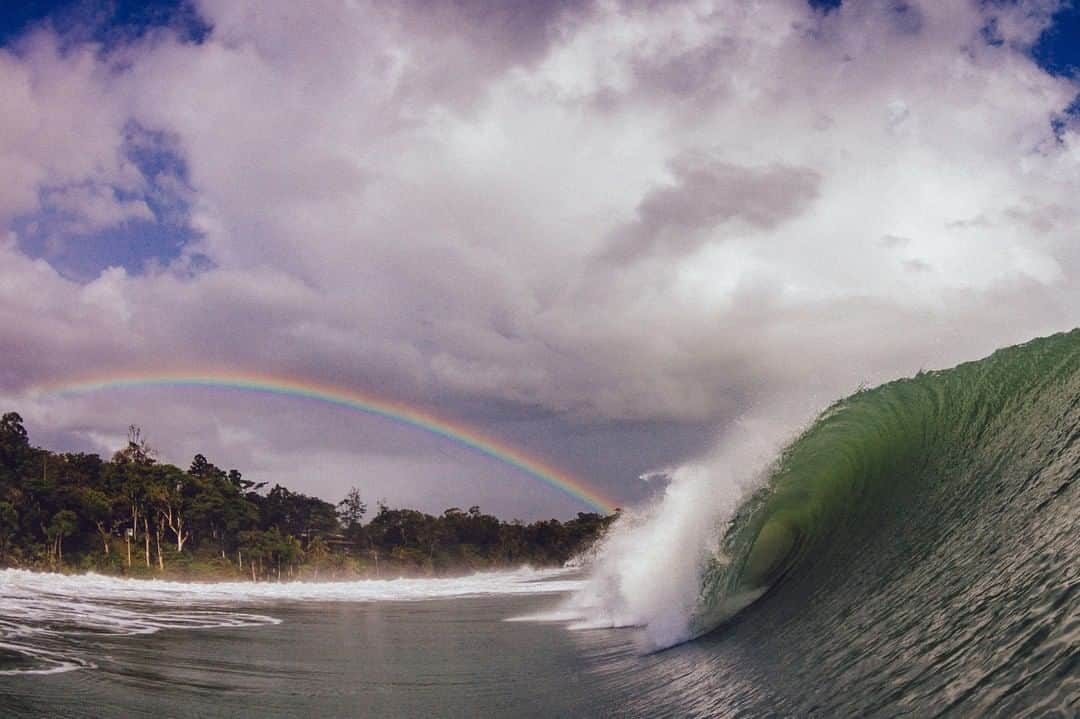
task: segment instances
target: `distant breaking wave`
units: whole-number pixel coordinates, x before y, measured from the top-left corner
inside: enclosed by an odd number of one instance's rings
[[[79,646],[81,640],[101,636],[141,635],[170,630],[197,630],[262,626],[280,623],[275,617],[243,610],[273,611],[273,606],[288,602],[342,602],[417,601],[499,595],[564,592],[579,588],[581,582],[570,571],[522,569],[510,572],[481,573],[466,577],[439,579],[400,579],[313,583],[195,583],[111,578],[97,575],[70,576],[0,569],[0,675],[56,673],[97,666]]]

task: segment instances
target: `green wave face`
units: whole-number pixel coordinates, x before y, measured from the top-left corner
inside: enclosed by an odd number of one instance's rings
[[[807,602],[848,606],[832,597],[876,596],[885,586],[914,595],[928,587],[952,570],[969,583],[994,574],[1004,562],[1017,562],[1025,550],[1020,538],[1043,532],[1066,560],[1077,563],[1077,545],[1062,528],[1072,527],[1080,537],[1073,481],[1080,471],[1080,329],[999,351],[987,358],[942,371],[927,372],[853,395],[830,406],[777,460],[766,486],[744,503],[725,531],[721,553],[706,570],[693,626],[696,634],[703,634],[761,595],[769,594],[761,605],[779,604],[803,611]]]

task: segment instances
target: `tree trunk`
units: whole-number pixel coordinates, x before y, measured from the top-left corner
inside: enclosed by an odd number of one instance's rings
[[[151,567],[150,554],[150,535],[148,525],[148,521],[144,515],[143,519],[144,533],[144,553],[145,563],[147,568]]]
[[[105,557],[108,557],[110,553],[110,533],[105,529],[102,522],[95,522],[99,534],[103,543],[103,552]]]
[[[156,547],[159,571],[164,571],[164,562],[161,547],[161,542],[163,530],[160,526],[157,526],[155,531],[156,539]]]
[[[132,561],[131,544],[137,541],[138,527],[138,512],[137,507],[133,502],[132,507],[132,533],[128,540],[127,564],[130,568],[132,565]]]
[[[166,520],[176,539],[178,553],[183,552],[183,546],[190,537],[190,532],[184,533],[184,524],[182,515],[178,509],[175,513],[170,505],[163,515]]]

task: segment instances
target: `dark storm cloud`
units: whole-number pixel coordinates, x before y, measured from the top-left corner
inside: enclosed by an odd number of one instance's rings
[[[922,30],[924,23],[924,16],[918,4],[904,0],[892,0],[888,7],[890,18],[894,26],[901,33],[916,34]]]
[[[561,28],[570,31],[570,25],[590,11],[596,0],[409,0],[405,5],[413,16],[412,22],[434,33],[467,38],[472,44],[491,47],[496,53],[512,62],[529,62],[541,58],[552,42],[558,39]]]
[[[732,38],[722,38],[713,43],[656,60],[640,58],[634,64],[636,78],[641,89],[652,92],[666,99],[681,98],[691,100],[695,105],[705,106],[721,97],[730,89],[732,61],[738,50],[738,42]]]
[[[392,15],[404,36],[414,43],[414,50],[423,56],[423,61],[414,63],[403,76],[397,90],[400,99],[407,104],[437,102],[466,110],[483,99],[492,78],[519,66],[529,66],[543,59],[553,43],[572,33],[575,25],[591,13],[595,0],[511,0],[505,3],[494,0],[407,0]]]
[[[636,220],[615,232],[603,257],[616,262],[624,262],[655,254],[669,255],[690,253],[707,243],[723,239],[707,232],[733,220],[740,220],[754,230],[768,230],[803,213],[818,194],[820,175],[812,169],[775,165],[760,167],[744,167],[695,155],[685,155],[672,162],[673,185],[651,190],[638,204]]]

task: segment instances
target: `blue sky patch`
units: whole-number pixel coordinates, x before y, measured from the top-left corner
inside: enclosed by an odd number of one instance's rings
[[[1033,49],[1033,55],[1040,65],[1053,74],[1060,76],[1075,77],[1080,66],[1080,8],[1070,3],[1055,15],[1051,26],[1043,34]]]
[[[45,259],[64,275],[79,281],[90,281],[108,266],[122,266],[131,274],[139,274],[153,267],[166,265],[181,256],[186,246],[199,236],[189,223],[193,191],[188,180],[188,170],[176,142],[165,133],[147,130],[133,123],[128,128],[124,147],[126,156],[138,169],[142,178],[138,188],[125,188],[92,181],[68,186],[44,188],[39,194],[41,210],[18,218],[13,224],[21,248],[31,256]]]
[[[109,46],[136,39],[152,29],[170,28],[184,41],[200,43],[207,37],[211,28],[199,15],[190,0],[60,0],[20,0],[0,3],[0,46],[7,45],[31,28],[46,22],[63,35],[84,41],[91,40]]]

